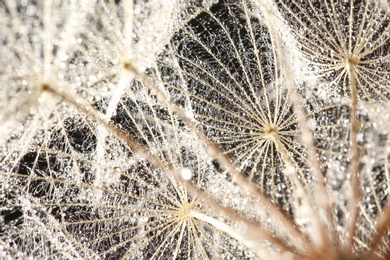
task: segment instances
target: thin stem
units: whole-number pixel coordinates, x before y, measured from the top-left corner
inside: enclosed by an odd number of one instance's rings
[[[346,249],[348,253],[352,252],[355,231],[356,227],[356,223],[359,213],[359,202],[362,196],[362,192],[360,186],[359,174],[360,168],[360,152],[359,148],[357,144],[357,136],[360,130],[360,123],[357,118],[357,111],[358,99],[357,101],[358,92],[356,88],[356,80],[355,65],[347,59],[346,64],[346,68],[348,72],[349,81],[351,96],[351,110],[350,112],[351,130],[350,140],[351,148],[350,154],[351,160],[350,170],[351,174],[351,184],[353,195],[349,203],[349,212],[351,216],[348,221],[347,228],[347,241]]]

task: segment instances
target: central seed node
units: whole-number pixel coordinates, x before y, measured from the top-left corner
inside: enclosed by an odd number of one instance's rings
[[[360,61],[359,57],[357,55],[353,54],[350,54],[346,56],[346,62],[347,64],[358,65]]]
[[[273,124],[267,124],[265,127],[265,134],[270,135],[277,134],[278,130],[276,126]]]
[[[192,206],[188,203],[183,203],[182,207],[178,210],[178,217],[183,220],[185,220],[189,219],[193,217],[192,212]]]
[[[262,133],[263,138],[269,139],[273,141],[278,138],[278,127],[275,125],[271,123],[268,123],[268,124],[264,126],[264,130],[263,135]]]

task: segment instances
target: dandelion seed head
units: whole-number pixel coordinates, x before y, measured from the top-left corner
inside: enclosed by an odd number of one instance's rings
[[[0,104],[0,251],[4,258],[117,259],[215,259],[223,258],[266,259],[279,254],[288,259],[335,254],[334,259],[341,259],[337,252],[346,252],[348,257],[373,253],[386,254],[388,249],[374,249],[373,245],[389,195],[388,169],[390,148],[388,134],[389,67],[388,50],[389,30],[388,3],[372,1],[294,1],[280,0],[260,1],[151,1],[43,1],[0,1],[1,41]],[[348,222],[354,217],[349,202],[357,199],[356,231],[348,231]],[[351,184],[356,175],[363,195],[359,199]],[[350,95],[355,85],[359,104],[351,103]],[[358,130],[350,128],[358,119],[360,126]]]

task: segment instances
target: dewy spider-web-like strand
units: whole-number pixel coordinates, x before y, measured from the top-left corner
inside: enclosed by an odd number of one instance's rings
[[[322,33],[299,34],[295,24],[310,23],[302,1],[276,1],[282,16],[267,1],[219,1],[206,6],[195,1],[187,5],[181,4],[180,23],[169,32],[154,61],[150,33],[143,37],[149,15],[158,5],[128,1],[90,2],[95,5],[90,9],[86,5],[78,9],[86,23],[79,27],[65,19],[56,7],[73,8],[72,2],[15,3],[8,1],[1,7],[6,36],[1,36],[8,48],[0,65],[8,64],[1,72],[2,82],[10,81],[10,87],[22,84],[21,97],[25,99],[25,92],[35,93],[27,98],[29,109],[22,111],[11,125],[12,135],[0,140],[0,246],[2,256],[62,259],[271,259],[278,256],[316,259],[354,254],[386,257],[389,254],[385,206],[389,197],[389,134],[378,125],[386,125],[388,106],[357,107],[357,99],[351,105],[334,93],[335,100],[312,88],[282,57],[294,60],[278,37],[286,36],[286,43],[300,46],[300,53],[314,65],[322,64],[313,74],[328,91],[335,86],[345,86],[345,92],[364,101],[385,100],[387,95],[366,87],[369,73],[360,79],[358,72],[369,71],[374,74],[372,79],[386,90],[388,83],[387,37],[384,43],[373,41],[378,50],[364,56],[376,67],[380,62],[382,70],[368,66],[364,71],[364,58],[358,59],[353,55],[335,65],[350,65],[334,83],[332,76],[319,73],[328,59],[310,44],[315,43],[327,50]],[[361,38],[370,39],[387,35],[388,26],[381,27],[389,19],[381,5],[371,5],[370,2],[352,1],[349,10],[355,22],[367,16],[359,28],[378,28],[377,35],[356,30]],[[352,237],[343,238],[349,231],[350,165],[358,165],[359,186],[363,189]],[[319,24],[327,30],[344,27],[345,21],[339,22],[330,13],[344,6],[327,0],[323,9],[307,1],[317,18],[323,15],[331,20]],[[322,217],[322,203],[314,200],[323,180],[314,174],[313,160],[318,160],[319,175],[323,174],[333,224],[328,217]],[[355,27],[338,33],[332,43],[338,42],[346,31],[348,35],[354,35]],[[352,70],[358,93],[348,93]],[[145,44],[150,55],[136,55]],[[11,90],[10,95],[16,105],[22,103]],[[15,109],[14,105],[6,111],[6,121]],[[32,53],[36,56],[25,61],[20,58]],[[282,30],[275,28],[277,22],[283,21]],[[309,60],[319,54],[324,60]],[[313,145],[305,139],[312,134]],[[377,118],[373,112],[385,112]],[[42,62],[42,69],[32,66]],[[352,249],[345,246],[352,240]],[[315,150],[314,158],[308,151]],[[358,120],[362,125],[353,127]]]

